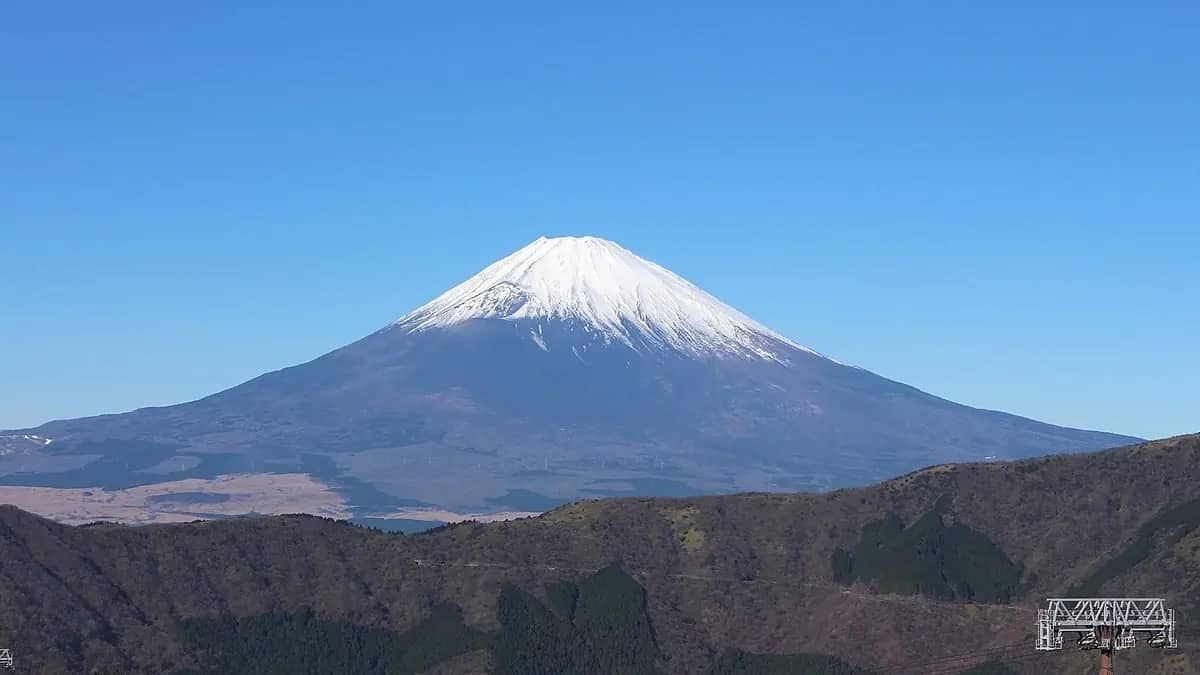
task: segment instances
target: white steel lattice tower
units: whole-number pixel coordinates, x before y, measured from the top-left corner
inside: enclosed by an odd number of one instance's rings
[[[0,648],[0,668],[10,670],[14,668],[14,661],[10,649],[6,648]]]
[[[1055,599],[1048,599],[1048,609],[1039,609],[1037,650],[1062,650],[1066,633],[1077,634],[1077,645],[1082,649],[1099,649],[1101,654],[1101,675],[1112,675],[1112,651],[1135,647],[1138,633],[1142,633],[1148,645],[1159,648],[1177,648],[1174,609],[1167,609],[1162,598],[1099,598]]]

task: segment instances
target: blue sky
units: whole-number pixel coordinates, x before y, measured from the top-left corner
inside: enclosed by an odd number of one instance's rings
[[[317,355],[368,333],[542,233],[606,236],[678,272],[761,321],[815,349],[954,400],[1065,424],[1150,436],[1200,431],[1200,113],[1197,3],[968,2],[700,3],[351,3],[290,3],[24,3],[0,11],[0,428],[187,400]]]

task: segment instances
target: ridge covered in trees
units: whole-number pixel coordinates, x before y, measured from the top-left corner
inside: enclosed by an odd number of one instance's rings
[[[428,619],[438,603],[452,603],[476,634],[464,648],[483,645],[426,668],[423,675],[495,672],[505,662],[550,670],[523,644],[542,638],[567,672],[614,667],[646,672],[652,664],[666,675],[710,674],[726,648],[742,649],[723,664],[739,675],[778,668],[827,667],[796,652],[831,655],[860,670],[968,653],[1000,645],[1032,643],[1031,612],[1043,599],[1090,587],[1106,594],[1165,598],[1183,619],[1200,614],[1200,436],[1189,436],[1084,456],[1061,456],[1019,462],[934,467],[866,488],[818,495],[766,493],[690,498],[626,498],[579,502],[531,519],[450,526],[420,535],[385,534],[314,516],[251,517],[166,525],[70,527],[0,504],[0,644],[16,647],[22,673],[164,675],[187,667],[209,672],[240,669],[277,636],[319,644],[332,640],[350,645],[333,667],[346,672],[381,672],[379,664],[415,658],[422,650],[401,649],[409,629]],[[1179,651],[1130,650],[1122,655],[1125,671],[1200,674],[1200,646],[1182,639]],[[1083,655],[1067,650],[1006,665],[1018,674],[1081,673]],[[615,561],[644,587],[602,584],[588,576]],[[211,621],[185,641],[179,621]],[[465,627],[434,622],[448,635]],[[427,664],[456,648],[417,659]],[[589,593],[597,583],[610,591]]]
[[[646,607],[645,589],[617,566],[608,566],[577,583],[559,581],[544,588],[548,604],[513,584],[504,584],[498,599],[499,631],[487,634],[464,625],[461,608],[446,603],[434,607],[429,617],[408,632],[400,633],[316,617],[311,610],[246,617],[223,617],[183,620],[178,629],[184,641],[205,666],[177,671],[176,675],[215,675],[231,673],[246,675],[417,675],[452,658],[478,650],[490,650],[494,658],[493,675],[594,675],[601,673],[628,675],[662,675],[656,664],[659,652]],[[711,675],[873,675],[831,656],[818,654],[766,655],[727,649],[714,664]]]
[[[448,659],[480,649],[492,650],[496,661],[495,675],[594,675],[598,673],[621,673],[625,675],[657,675],[658,650],[645,606],[645,590],[620,568],[610,565],[578,583],[560,582],[546,588],[553,609],[512,584],[504,584],[498,600],[499,632],[484,633],[465,626],[460,608],[447,604],[437,605],[426,620],[404,634],[316,617],[310,610],[248,617],[226,617],[185,620],[179,624],[181,637],[205,665],[199,670],[180,670],[177,675],[215,675],[226,673],[253,675],[416,675]]]

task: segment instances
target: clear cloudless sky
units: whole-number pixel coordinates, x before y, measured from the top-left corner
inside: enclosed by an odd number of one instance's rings
[[[819,351],[954,400],[1064,424],[1155,437],[1200,430],[1200,2],[882,1],[745,3],[649,2],[290,2],[8,2],[0,11],[0,428],[189,400],[325,352],[377,329],[539,235],[591,234],[611,239],[677,272],[768,325]]]

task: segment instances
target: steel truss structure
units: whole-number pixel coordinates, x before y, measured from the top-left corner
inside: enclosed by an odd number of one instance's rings
[[[1135,647],[1138,632],[1142,633],[1150,647],[1177,648],[1174,610],[1166,608],[1164,598],[1051,598],[1047,609],[1038,609],[1038,632],[1036,646],[1038,650],[1057,650],[1063,648],[1065,632],[1077,634],[1079,646],[1084,649],[1119,650]]]
[[[10,649],[6,648],[0,648],[0,668],[10,670],[14,668],[14,661]]]

